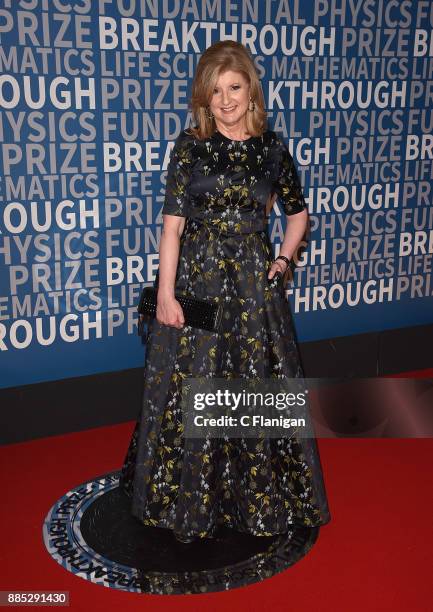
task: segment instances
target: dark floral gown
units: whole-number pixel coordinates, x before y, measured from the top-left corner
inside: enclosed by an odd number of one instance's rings
[[[270,193],[276,193],[287,216],[299,213],[306,205],[292,157],[282,140],[271,130],[243,141],[233,141],[218,131],[202,142],[184,130],[176,140],[168,168],[163,214],[187,217],[181,238],[175,290],[209,300],[223,301],[224,313],[218,334],[185,325],[181,330],[151,320],[148,327],[144,376],[144,392],[142,410],[134,430],[121,472],[120,486],[131,499],[131,511],[144,525],[168,528],[181,537],[210,537],[220,525],[257,536],[264,536],[287,532],[291,525],[317,526],[327,523],[330,519],[317,444],[315,438],[217,438],[195,439],[184,437],[180,404],[182,381],[187,377],[252,378],[302,377],[291,312],[282,285],[266,279],[274,255],[265,224],[265,207]]]

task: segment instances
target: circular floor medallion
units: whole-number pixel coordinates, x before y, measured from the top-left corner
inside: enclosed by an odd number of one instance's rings
[[[199,540],[190,544],[178,543],[170,530],[144,526],[130,514],[130,500],[118,487],[120,472],[116,471],[93,479],[69,491],[53,505],[46,517],[43,527],[43,537],[46,548],[52,557],[67,570],[82,578],[103,586],[134,592],[153,594],[196,594],[227,590],[259,582],[288,568],[302,558],[314,544],[318,537],[319,527],[293,526],[288,533],[270,537],[259,537],[242,534],[231,529],[220,529],[212,539]]]

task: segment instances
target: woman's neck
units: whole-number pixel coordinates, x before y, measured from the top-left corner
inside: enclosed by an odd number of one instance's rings
[[[230,139],[237,140],[243,140],[247,139],[251,136],[247,131],[245,125],[229,127],[229,128],[223,125],[216,124],[216,129],[225,136]]]

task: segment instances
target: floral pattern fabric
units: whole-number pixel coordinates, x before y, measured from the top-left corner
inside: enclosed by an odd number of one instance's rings
[[[131,513],[146,525],[169,528],[182,537],[211,537],[219,525],[260,536],[287,532],[293,524],[316,526],[325,524],[330,518],[317,444],[315,438],[217,438],[195,439],[184,437],[180,402],[182,383],[187,377],[262,378],[303,377],[292,318],[282,284],[266,278],[273,259],[272,246],[266,229],[265,208],[269,195],[275,192],[286,215],[300,213],[306,206],[293,159],[283,141],[270,129],[261,135],[235,142],[216,130],[210,138],[201,141],[184,130],[175,141],[168,166],[163,214],[186,217],[181,237],[175,288],[177,292],[223,303],[224,313],[219,331],[215,333],[187,326],[179,330],[151,320],[148,326],[144,379],[143,405],[133,433],[121,472],[120,486],[131,499]]]

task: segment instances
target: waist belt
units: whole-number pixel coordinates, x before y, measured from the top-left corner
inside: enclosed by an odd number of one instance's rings
[[[241,219],[237,218],[232,215],[222,218],[220,214],[214,216],[210,215],[205,218],[193,216],[188,216],[191,222],[206,226],[209,230],[219,234],[230,235],[249,234],[264,231],[266,230],[267,224],[266,218],[264,219]]]

